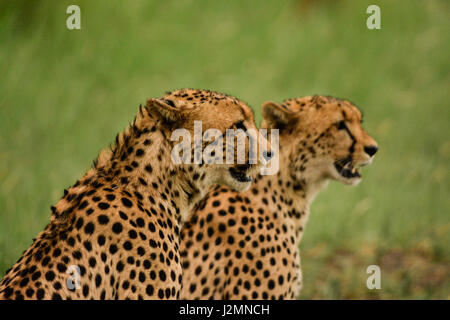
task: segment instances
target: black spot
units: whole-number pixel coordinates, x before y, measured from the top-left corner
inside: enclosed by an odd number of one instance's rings
[[[86,206],[87,208],[88,203],[85,199],[79,206],[78,208],[81,210],[83,210]]]
[[[114,233],[119,234],[122,232],[123,228],[121,223],[117,222],[115,224],[114,222],[112,229]]]
[[[92,256],[89,260],[89,264],[92,268],[95,267],[96,263],[96,259],[93,257]]]
[[[110,244],[109,251],[111,254],[115,254],[118,250],[117,246],[114,244],[112,244],[111,246]]]
[[[122,261],[120,261],[117,263],[116,270],[119,272],[123,271],[124,267],[124,265]]]
[[[105,210],[109,208],[110,206],[109,204],[104,202],[100,202],[99,204],[98,202],[98,206],[101,210]]]
[[[158,247],[157,246],[156,240],[155,242],[153,239],[150,239],[149,242],[150,246],[154,248]]]
[[[85,248],[87,251],[91,251],[92,250],[92,246],[90,241],[84,241],[83,244]]]
[[[132,203],[128,198],[123,197],[122,199],[121,197],[121,200],[124,206],[128,207],[128,208],[132,207],[133,204]]]
[[[95,278],[95,283],[97,288],[100,287],[102,280],[102,278],[98,273]]]
[[[29,278],[27,277],[25,278],[23,278],[20,282],[20,287],[24,287],[28,284],[29,280]]]
[[[91,222],[90,222],[87,224],[86,225],[84,229],[84,232],[87,234],[93,234],[93,233],[95,229],[94,224]]]
[[[14,291],[12,288],[8,287],[5,290],[4,288],[3,294],[6,299],[10,298],[11,294],[12,295]]]
[[[138,255],[143,256],[145,253],[145,249],[141,247],[138,247],[137,251]]]
[[[105,240],[106,240],[104,236],[103,235],[99,235],[97,239],[98,244],[101,246],[103,246],[105,244]]]
[[[146,290],[147,295],[152,296],[154,292],[154,287],[151,285],[147,285]]]
[[[72,255],[74,258],[78,260],[82,258],[82,255],[80,251],[77,250],[73,252]]]
[[[83,296],[86,297],[88,296],[89,292],[89,287],[86,283],[83,287]]]
[[[57,248],[56,248],[53,253],[53,257],[57,257],[60,256],[61,252],[61,249]]]
[[[137,218],[136,220],[136,224],[140,227],[144,227],[145,225],[145,221],[141,218]]]
[[[109,218],[105,215],[99,215],[98,218],[98,222],[103,225],[107,224],[109,222]]]
[[[28,288],[25,293],[28,298],[31,298],[33,296],[34,292],[35,291],[31,288]]]
[[[132,245],[130,241],[126,241],[123,245],[124,249],[126,250],[130,250],[132,249]]]
[[[128,220],[128,217],[124,212],[120,211],[119,212],[120,217],[124,220]]]
[[[35,271],[37,272],[33,273],[32,278],[33,281],[35,281],[40,278],[41,274],[41,272],[39,271]]]
[[[84,223],[84,221],[82,217],[80,217],[77,221],[76,225],[74,226],[78,229],[76,230],[80,230]]]
[[[38,300],[42,300],[44,297],[45,293],[43,289],[41,288],[37,290],[36,295],[36,296]]]
[[[132,230],[131,229],[128,233],[128,234],[131,239],[136,239],[137,237],[137,235],[136,231]]]
[[[62,273],[66,272],[67,268],[66,265],[62,264],[63,263],[58,263],[57,266],[58,271]]]
[[[51,271],[48,271],[45,275],[45,277],[47,281],[53,281],[55,277],[55,276],[54,272],[50,270]]]
[[[111,201],[115,200],[115,195],[111,194],[109,194],[106,196],[107,200]]]
[[[75,239],[73,237],[69,237],[67,241],[68,244],[72,247],[73,247],[75,243]],[[85,228],[86,230],[86,227]]]

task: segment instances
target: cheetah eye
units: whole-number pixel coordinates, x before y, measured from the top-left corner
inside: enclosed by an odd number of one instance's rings
[[[236,123],[235,124],[236,129],[242,129],[244,131],[248,130],[247,129],[243,123],[243,121],[240,121]]]
[[[164,100],[168,105],[175,108],[176,107],[173,101],[168,99],[167,99],[165,100]]]
[[[345,121],[339,121],[337,124],[337,126],[338,130],[342,130],[346,129],[346,126]]]

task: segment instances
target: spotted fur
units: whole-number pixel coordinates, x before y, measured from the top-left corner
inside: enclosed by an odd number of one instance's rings
[[[271,102],[264,104],[262,110],[264,119],[262,127],[280,129],[279,170],[275,175],[258,177],[250,190],[239,193],[222,186],[215,186],[195,209],[189,220],[184,226],[181,233],[181,254],[183,270],[183,282],[181,298],[186,299],[292,299],[298,297],[302,286],[299,246],[310,211],[310,206],[314,198],[327,184],[329,180],[336,180],[346,184],[357,184],[361,178],[353,167],[370,163],[377,149],[376,142],[361,128],[362,116],[359,110],[348,101],[321,96],[285,100],[281,105]]]
[[[229,169],[240,170],[250,175],[259,171],[261,163],[243,169],[237,165],[191,164],[175,165],[171,158],[171,151],[175,143],[170,138],[174,128],[186,128],[192,134],[193,120],[203,121],[203,129],[216,128],[224,132],[238,123],[249,128],[255,128],[252,111],[248,106],[234,97],[205,90],[181,89],[167,94],[159,99],[150,99],[145,107],[140,107],[136,118],[128,128],[117,136],[114,146],[100,153],[92,168],[71,187],[64,191],[64,195],[52,208],[51,221],[3,278],[0,284],[0,299],[173,299],[179,297],[182,278],[179,251],[179,231],[191,208],[206,192],[211,185],[221,183],[237,190],[244,190],[250,184],[237,181],[230,175]],[[68,280],[77,280],[72,272],[78,268],[81,287],[68,286]]]

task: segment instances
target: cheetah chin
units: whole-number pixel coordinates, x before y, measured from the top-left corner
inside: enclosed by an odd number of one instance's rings
[[[253,178],[260,174],[265,167],[267,163],[264,160],[262,163],[257,165],[253,164],[246,164],[238,165],[235,167],[230,167],[228,171],[233,180],[234,180],[240,183],[248,184],[250,185],[252,181],[253,183]]]
[[[252,177],[248,176],[245,172],[235,170],[237,169],[231,168],[229,170],[231,177],[239,182],[243,182],[243,183],[247,182],[251,182],[253,180]]]
[[[228,168],[229,177],[231,181],[230,182],[234,190],[241,192],[247,190],[251,185],[254,179],[262,170],[263,166],[257,165],[245,164],[243,165],[236,165],[238,166]]]

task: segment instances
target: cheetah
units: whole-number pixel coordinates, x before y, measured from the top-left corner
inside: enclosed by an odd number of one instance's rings
[[[281,104],[267,102],[262,106],[263,128],[279,129],[279,171],[273,175],[259,175],[249,190],[239,193],[222,186],[214,186],[204,199],[199,202],[181,232],[181,254],[183,273],[181,299],[293,299],[298,297],[302,286],[299,245],[309,215],[311,203],[319,192],[325,188],[331,179],[350,185],[355,185],[363,179],[358,168],[370,164],[378,149],[377,144],[362,128],[362,113],[349,101],[326,96],[309,96],[286,100]]]
[[[182,224],[187,218],[191,207],[205,195],[210,186],[218,183],[226,185],[232,189],[241,191],[249,187],[251,180],[261,169],[263,162],[259,161],[253,164],[174,164],[171,152],[175,142],[170,139],[174,128],[186,128],[192,135],[193,121],[200,120],[205,129],[212,128],[225,132],[227,128],[243,127],[256,129],[251,108],[234,97],[212,91],[191,89],[181,89],[168,93],[160,99],[149,99],[144,107],[140,106],[136,117],[126,130],[117,135],[115,143],[111,148],[101,151],[92,168],[71,187],[64,191],[64,195],[51,209],[52,213],[50,222],[12,268],[8,270],[0,284],[0,299],[175,299],[179,297],[182,278],[181,261],[179,255],[179,234]]]

